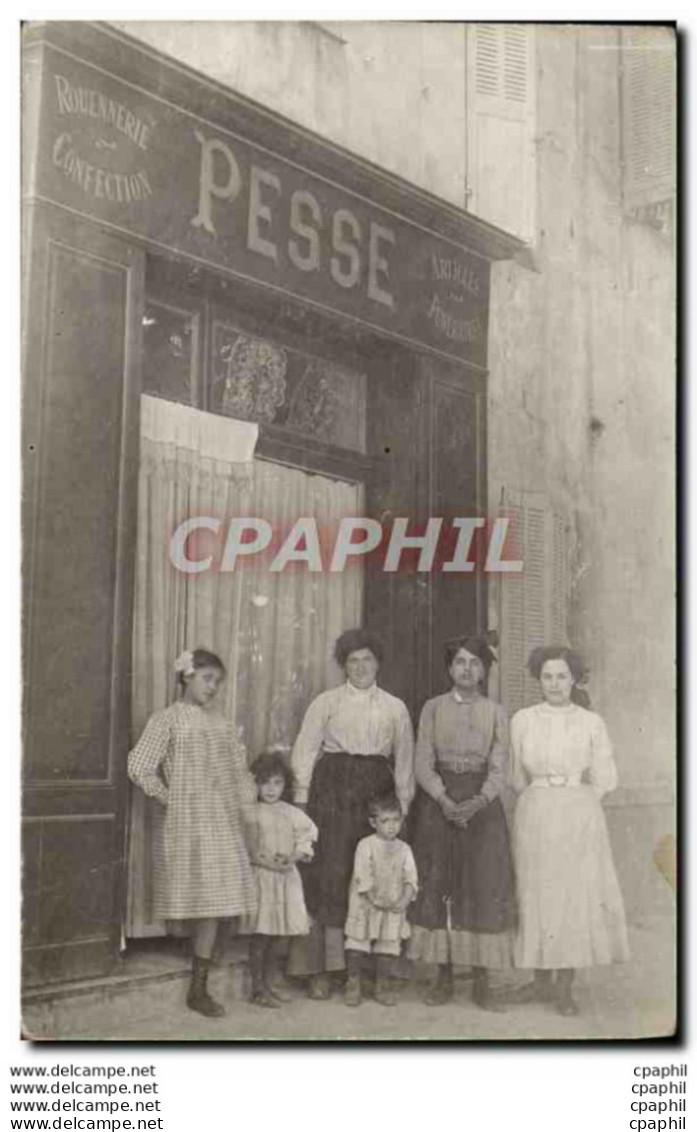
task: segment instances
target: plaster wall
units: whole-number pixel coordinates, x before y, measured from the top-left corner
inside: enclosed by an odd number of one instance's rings
[[[665,236],[626,217],[622,209],[620,171],[620,107],[616,30],[586,27],[582,30],[538,28],[538,228],[533,271],[508,262],[494,267],[490,345],[490,487],[492,506],[498,498],[501,484],[545,492],[567,518],[575,540],[573,601],[570,626],[572,641],[582,647],[592,666],[591,697],[611,728],[624,785],[666,794],[672,784],[675,755],[674,733],[673,495],[675,350],[673,249]]]
[[[490,343],[489,483],[491,507],[497,503],[502,485],[544,492],[569,525],[572,547],[571,641],[582,649],[593,671],[589,687],[593,705],[604,717],[614,744],[622,786],[608,801],[608,818],[624,893],[635,923],[650,914],[670,914],[672,895],[653,858],[674,831],[675,763],[675,623],[674,604],[675,258],[668,237],[624,215],[621,194],[620,93],[615,30],[587,27],[582,30],[538,28],[538,229],[532,271],[509,262],[494,267]]]
[[[340,145],[463,208],[465,201],[465,30],[463,25],[353,22],[327,23],[261,21],[257,22],[169,21],[111,21],[116,27]]]

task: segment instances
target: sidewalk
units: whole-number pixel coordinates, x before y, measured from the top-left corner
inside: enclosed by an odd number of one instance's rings
[[[413,981],[401,984],[399,1005],[387,1009],[370,1000],[353,1009],[346,1007],[338,994],[326,1003],[307,1000],[299,984],[297,1000],[277,1010],[262,1009],[245,1002],[239,968],[216,973],[215,995],[225,1000],[228,1013],[223,1019],[207,1020],[185,1008],[186,982],[153,983],[136,993],[115,994],[98,1002],[73,999],[56,1014],[33,1005],[24,1012],[25,1031],[40,1039],[77,1040],[195,1041],[354,1040],[562,1040],[661,1037],[674,1030],[675,984],[673,926],[665,920],[656,920],[631,930],[632,961],[627,965],[596,969],[578,977],[576,995],[581,1011],[580,1017],[566,1019],[542,1005],[509,1007],[504,1015],[483,1012],[470,1002],[471,981],[457,979],[455,1001],[439,1008],[428,1007],[421,1002],[420,989]]]

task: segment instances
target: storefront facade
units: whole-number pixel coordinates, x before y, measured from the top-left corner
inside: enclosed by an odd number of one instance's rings
[[[388,528],[396,517],[407,517],[411,534],[423,533],[427,519],[486,516],[486,383],[490,263],[513,255],[520,244],[513,238],[104,26],[53,23],[28,27],[24,41],[24,585],[24,932],[25,976],[28,985],[104,975],[119,952],[126,902],[125,848],[128,802],[126,755],[134,736],[131,695],[141,394],[164,398],[208,413],[258,421],[257,459],[359,487],[365,515]],[[386,647],[380,682],[417,712],[424,699],[442,688],[441,645],[453,635],[487,628],[486,577],[443,570],[441,558],[432,570],[365,568],[362,621],[380,634]],[[239,360],[245,352],[270,358],[263,389]]]

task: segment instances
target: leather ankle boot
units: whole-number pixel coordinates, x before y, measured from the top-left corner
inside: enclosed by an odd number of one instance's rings
[[[453,974],[451,964],[438,964],[435,976],[429,984],[424,1001],[428,1005],[436,1006],[445,1004],[453,998]]]
[[[394,989],[393,978],[393,972],[394,964],[391,956],[377,955],[377,967],[375,989],[374,995],[375,1001],[384,1006],[390,1007],[395,1005],[397,1000]]]
[[[280,1002],[274,998],[266,984],[265,975],[265,962],[267,953],[268,941],[267,937],[257,936],[252,938],[250,946],[250,967],[252,983],[252,990],[250,1001],[256,1005],[268,1008],[276,1008],[280,1007]]]
[[[270,994],[281,1003],[288,1003],[293,1001],[293,996],[285,983],[280,969],[281,965],[278,949],[279,945],[276,939],[270,939],[267,949],[265,967],[265,985]]]
[[[510,991],[506,997],[508,1002],[523,1005],[536,1002],[548,1003],[553,999],[554,987],[552,981],[552,971],[547,969],[536,969],[533,980]]]
[[[491,989],[488,970],[482,967],[475,967],[473,970],[474,977],[472,999],[475,1004],[481,1009],[491,1012],[504,1013],[505,1009],[504,1005],[495,998]]]
[[[207,983],[210,960],[194,955],[193,959],[191,981],[186,1001],[187,1008],[197,1012],[206,1017],[222,1017],[225,1013],[225,1009],[208,994]]]
[[[310,976],[308,990],[308,997],[313,1000],[323,1001],[328,1000],[331,996],[331,985],[329,975],[325,973],[318,973]]]
[[[573,969],[565,969],[558,972],[555,990],[556,1009],[559,1014],[566,1017],[571,1017],[579,1014],[579,1008],[572,994],[572,985],[575,972]]]
[[[361,977],[362,953],[350,950],[346,952],[347,972],[347,980],[344,995],[344,1001],[347,1006],[355,1007],[360,1005],[362,1000],[361,985]]]

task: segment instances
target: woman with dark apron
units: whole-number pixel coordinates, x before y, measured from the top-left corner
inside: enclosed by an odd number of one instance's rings
[[[358,841],[372,832],[368,819],[368,802],[371,797],[394,791],[406,815],[414,793],[414,748],[412,723],[404,703],[377,686],[376,679],[382,655],[381,645],[368,630],[357,629],[344,632],[335,643],[335,658],[347,677],[343,685],[320,694],[309,706],[290,758],[296,782],[295,803],[305,809],[320,830],[314,860],[302,870],[306,904],[313,923],[309,939],[295,944],[290,952],[289,975],[310,975],[310,998],[327,999],[330,993],[329,973],[345,969],[344,933],[354,856]]]
[[[504,1009],[491,995],[488,971],[506,969],[512,965],[512,931],[516,922],[514,880],[506,819],[499,796],[504,784],[508,753],[506,719],[503,708],[481,692],[494,655],[482,638],[468,638],[446,646],[445,662],[453,686],[450,692],[427,701],[421,713],[416,752],[416,777],[419,788],[413,814],[412,843],[419,879],[419,892],[410,912],[412,928],[409,957],[429,964],[433,975],[426,997],[428,1005],[440,1005],[453,997],[453,964],[473,968],[473,1001],[484,1010]]]

